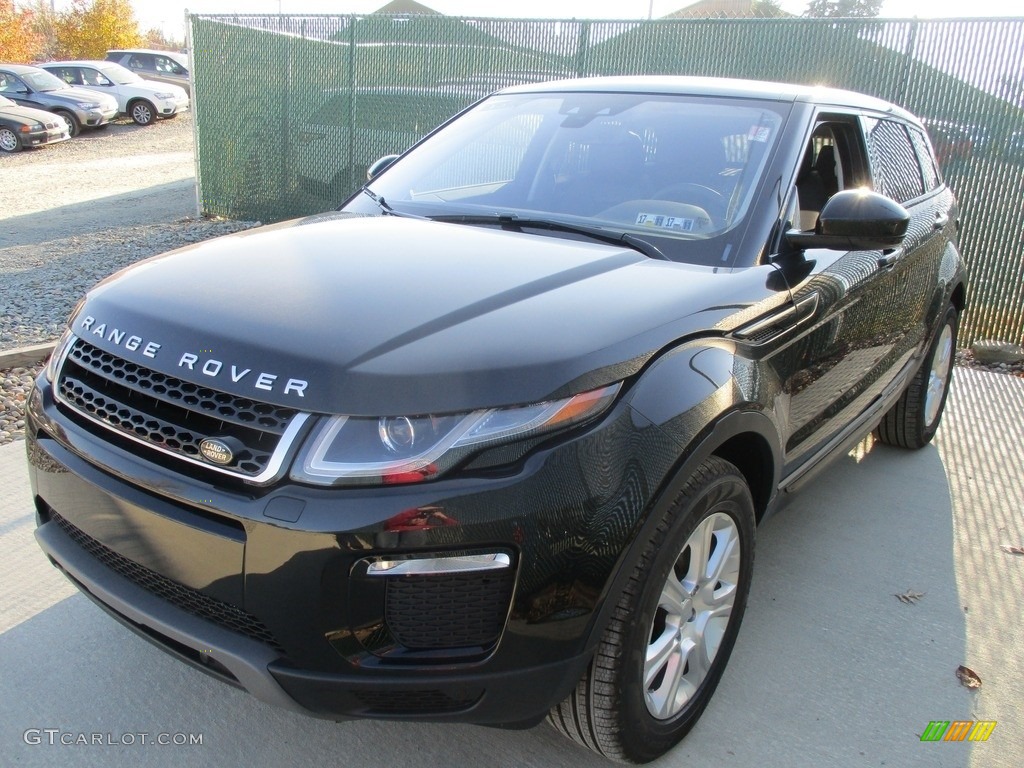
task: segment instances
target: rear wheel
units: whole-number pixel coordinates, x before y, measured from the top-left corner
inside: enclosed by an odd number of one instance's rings
[[[78,136],[81,130],[81,126],[74,114],[66,110],[56,110],[55,114],[63,119],[67,126],[69,135],[72,137]]]
[[[712,456],[694,472],[632,566],[631,576],[588,669],[569,698],[552,709],[548,720],[564,735],[606,757],[627,762],[648,762],[666,753],[693,727],[713,694],[735,643],[749,590],[753,560],[755,514],[751,495],[742,473],[730,463]]]
[[[951,303],[947,308],[921,367],[898,401],[883,418],[877,429],[878,438],[885,444],[912,449],[919,449],[929,443],[937,430],[948,394],[955,354],[958,325],[958,312]]]
[[[139,100],[129,104],[129,114],[134,122],[139,125],[145,126],[150,124],[155,120],[156,113],[152,105],[148,102],[144,100]]]
[[[22,147],[21,140],[17,133],[6,127],[0,127],[0,150],[7,152],[15,152],[20,151]]]

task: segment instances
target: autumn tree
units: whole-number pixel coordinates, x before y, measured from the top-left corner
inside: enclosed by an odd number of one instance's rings
[[[804,14],[810,17],[848,18],[874,18],[880,14],[883,0],[811,0]]]
[[[19,9],[14,6],[13,0],[0,0],[0,61],[13,62],[32,62],[36,57],[39,41],[33,27],[33,13],[29,10]]]
[[[141,38],[130,0],[73,0],[71,7],[59,15],[56,24],[60,58],[75,59],[103,59],[108,49],[139,47]]]
[[[183,42],[167,36],[162,29],[152,28],[142,34],[142,47],[150,49],[179,51],[184,47]]]

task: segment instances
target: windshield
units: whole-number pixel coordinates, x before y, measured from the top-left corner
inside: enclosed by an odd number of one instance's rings
[[[46,92],[68,88],[68,84],[50,73],[42,70],[21,73],[20,76],[33,90],[41,92]]]
[[[119,85],[134,84],[143,82],[143,78],[119,64],[109,64],[100,68],[100,72],[111,81]]]
[[[602,93],[536,93],[493,96],[417,147],[368,186],[398,212],[429,216],[497,214],[569,222],[639,236],[655,243],[675,260],[717,264],[729,261],[725,234],[737,229],[747,214],[783,121],[784,104],[669,95]]]

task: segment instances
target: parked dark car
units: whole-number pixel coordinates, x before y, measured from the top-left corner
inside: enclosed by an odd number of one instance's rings
[[[108,61],[118,63],[146,80],[178,86],[185,90],[186,95],[190,95],[191,84],[187,56],[176,52],[146,49],[120,49],[107,51],[105,58]]]
[[[41,110],[21,106],[0,95],[0,151],[9,152],[16,152],[26,148],[42,146],[67,140],[69,136],[65,122],[51,113]]]
[[[8,98],[20,105],[51,112],[59,117],[66,123],[69,134],[76,137],[83,128],[103,128],[118,115],[117,100],[108,95],[70,86],[50,73],[38,67],[15,64],[0,64],[0,95]]]
[[[39,543],[58,568],[124,624],[185,662],[277,705],[330,718],[375,717],[527,727],[546,718],[576,741],[611,758],[642,763],[665,753],[694,725],[713,693],[736,641],[751,581],[756,526],[793,491],[873,431],[881,443],[920,449],[937,431],[947,393],[967,280],[957,247],[958,213],[918,120],[891,104],[849,92],[745,81],[644,77],[569,81],[514,87],[488,97],[422,140],[334,212],[222,238],[148,260],[102,282],[79,304],[27,403],[26,438]]]

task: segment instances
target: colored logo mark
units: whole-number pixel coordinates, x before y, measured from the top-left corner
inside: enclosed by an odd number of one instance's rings
[[[942,741],[987,741],[991,735],[997,723],[996,721],[930,721],[919,739],[923,742],[927,741],[931,742]]]

